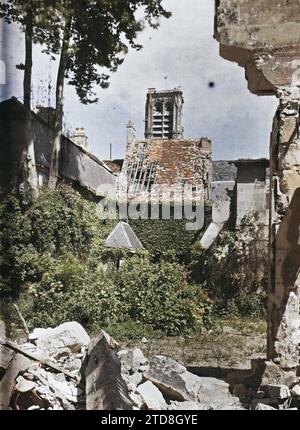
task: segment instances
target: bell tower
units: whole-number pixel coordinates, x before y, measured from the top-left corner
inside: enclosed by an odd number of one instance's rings
[[[183,139],[182,114],[182,110],[184,102],[182,89],[177,88],[170,90],[156,91],[156,88],[148,88],[145,113],[145,139]]]

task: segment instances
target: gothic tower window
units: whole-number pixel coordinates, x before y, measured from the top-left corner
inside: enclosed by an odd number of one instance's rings
[[[184,103],[183,94],[181,90],[177,88],[171,90],[157,91],[154,87],[148,90],[147,97],[145,119],[145,139],[183,139],[182,115],[182,107]]]

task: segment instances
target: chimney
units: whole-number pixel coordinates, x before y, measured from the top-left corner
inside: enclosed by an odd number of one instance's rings
[[[71,137],[71,139],[73,142],[79,146],[80,146],[86,150],[89,150],[89,145],[88,138],[86,134],[85,128],[81,127],[82,128],[76,128]]]
[[[127,152],[134,143],[136,138],[136,130],[134,126],[134,124],[130,119],[127,125]]]

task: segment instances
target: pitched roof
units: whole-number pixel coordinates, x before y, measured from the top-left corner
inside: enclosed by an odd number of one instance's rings
[[[110,169],[114,174],[116,174],[120,173],[123,165],[124,160],[122,159],[117,159],[113,160],[104,160],[104,162]]]
[[[129,224],[125,222],[121,221],[114,229],[107,239],[105,243],[105,247],[118,248],[135,250],[138,249],[143,249],[143,246]]]

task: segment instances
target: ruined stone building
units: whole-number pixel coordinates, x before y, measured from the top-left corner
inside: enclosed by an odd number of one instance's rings
[[[155,195],[160,202],[166,199],[172,193],[176,201],[176,193],[181,191],[183,187],[190,188],[196,197],[209,198],[211,178],[211,158],[212,150],[210,140],[206,138],[192,139],[183,138],[182,115],[182,108],[184,103],[183,94],[180,89],[157,91],[151,87],[147,94],[145,114],[145,139],[137,139],[134,124],[130,121],[127,126],[127,142],[126,153],[119,179],[119,193],[120,199],[126,195],[129,200],[138,197],[142,200],[147,197],[150,192]]]
[[[230,200],[230,209],[228,221],[228,225],[232,228],[239,228],[245,218],[251,218],[255,217],[256,221],[263,227],[267,227],[269,223],[269,204],[270,196],[269,159],[261,158],[263,159],[246,159],[213,161],[213,170],[211,196],[212,203],[222,205],[222,201]]]
[[[300,118],[300,6],[298,0],[251,0],[216,0],[215,37],[219,43],[221,56],[227,60],[234,62],[245,69],[249,91],[260,96],[272,95],[279,99],[279,105],[273,122],[270,145],[270,265],[269,269],[270,279],[268,295],[268,358],[273,360],[283,368],[297,370],[300,360],[299,348],[300,342],[300,251],[299,242],[300,220],[300,178],[299,174],[300,156],[299,124]]]
[[[171,193],[180,195],[183,186],[188,185],[191,189],[193,197],[201,199],[205,198],[212,203],[214,216],[213,222],[218,226],[218,232],[225,226],[232,229],[239,228],[243,220],[247,217],[254,217],[264,228],[268,225],[269,211],[269,161],[265,159],[257,159],[225,161],[212,161],[212,144],[207,138],[193,139],[184,139],[183,134],[182,117],[184,101],[181,89],[159,91],[152,88],[147,92],[145,114],[145,139],[137,139],[134,125],[130,120],[127,126],[127,143],[125,159],[121,160],[109,160],[105,162],[117,177],[119,198],[137,199],[142,201],[149,197],[149,192],[161,201],[167,199]]]
[[[237,230],[242,228],[244,224],[251,222],[260,226],[260,234],[258,240],[261,246],[265,249],[268,236],[268,227],[270,211],[269,204],[270,196],[269,163],[269,159],[239,159],[241,160],[228,161],[224,160],[218,161],[213,161],[213,171],[211,187],[211,201],[212,211],[211,222],[201,239],[201,244],[203,248],[208,249],[214,242],[223,229]]]
[[[96,199],[103,197],[102,184],[110,185],[113,189],[115,186],[116,178],[108,167],[100,160],[88,151],[88,141],[84,129],[78,128],[70,139],[63,135],[59,164],[59,180],[70,184],[86,195]],[[13,188],[15,179],[17,177],[20,164],[21,156],[25,142],[25,108],[16,98],[12,98],[0,103],[0,194],[4,194]],[[48,178],[53,137],[53,109],[39,107],[37,114],[32,112],[33,131],[35,144],[35,155],[39,184],[41,186],[48,183]]]

